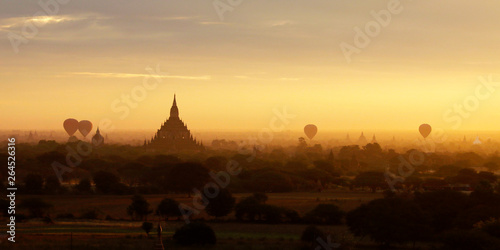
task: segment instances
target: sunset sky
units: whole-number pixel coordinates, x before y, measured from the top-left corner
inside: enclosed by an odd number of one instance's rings
[[[259,129],[267,126],[273,117],[273,108],[285,109],[296,117],[289,125],[288,129],[297,130],[310,122],[322,129],[416,129],[422,122],[446,129],[471,130],[497,130],[500,123],[500,85],[495,85],[490,93],[485,86],[477,93],[481,75],[500,83],[500,28],[499,1],[444,0],[440,1],[400,1],[402,12],[392,15],[392,20],[348,63],[340,47],[343,42],[354,45],[355,26],[364,30],[366,24],[376,19],[369,13],[387,10],[389,1],[340,0],[288,1],[243,0],[220,18],[211,0],[125,1],[71,0],[66,4],[60,4],[53,15],[33,18],[33,14],[45,12],[37,1],[17,0],[0,0],[0,79],[1,129],[61,129],[65,118],[86,119],[98,124],[101,119],[108,118],[119,129],[157,129],[168,116],[175,92],[181,117],[192,131],[216,129]],[[156,79],[162,79],[124,118],[115,108],[124,106],[120,98],[138,89],[149,74],[147,68],[160,69],[148,83],[154,84]],[[12,34],[22,36],[27,24],[37,25],[38,32],[15,50],[11,44]],[[451,121],[456,114],[450,112],[445,119],[447,111],[464,102],[477,106],[467,111],[469,117],[460,116],[461,124]]]

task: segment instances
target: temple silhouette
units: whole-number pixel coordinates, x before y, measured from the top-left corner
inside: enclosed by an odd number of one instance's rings
[[[196,151],[203,150],[204,148],[202,143],[197,141],[193,137],[188,129],[186,124],[179,118],[179,112],[176,101],[176,96],[174,95],[173,105],[170,110],[170,116],[157,131],[150,141],[145,141],[144,145],[149,148],[154,150],[163,151]]]

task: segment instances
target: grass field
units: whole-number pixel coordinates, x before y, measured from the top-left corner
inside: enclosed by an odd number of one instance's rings
[[[0,249],[72,249],[92,249],[151,249],[155,243],[154,239],[148,239],[140,227],[142,222],[129,220],[125,210],[131,201],[131,196],[105,196],[89,195],[85,196],[38,196],[54,205],[50,213],[53,219],[58,214],[72,213],[77,217],[90,210],[98,210],[99,220],[54,220],[55,224],[47,224],[39,220],[32,220],[17,224],[17,235],[15,244],[7,243],[5,238],[1,238]],[[299,249],[301,245],[300,238],[301,234],[307,225],[298,225],[282,224],[278,225],[239,223],[234,222],[234,217],[231,215],[217,222],[207,222],[216,232],[218,242],[214,249]],[[368,201],[382,197],[381,193],[353,192],[325,192],[321,193],[288,193],[268,194],[268,204],[283,206],[296,210],[302,215],[321,203],[333,203],[339,206],[343,211],[348,211]],[[171,241],[171,237],[177,228],[183,226],[184,220],[162,223],[165,249],[191,249],[178,246]],[[145,197],[154,209],[163,198],[173,198],[188,205],[192,204],[192,199],[184,195],[146,195]],[[332,235],[348,235],[346,226],[326,226],[320,228]],[[238,200],[251,194],[235,194]],[[118,220],[103,220],[107,215]],[[360,245],[372,243],[366,240]],[[150,220],[156,221],[155,216],[151,216]],[[208,219],[207,215],[200,216]],[[24,195],[21,200],[28,197]]]
[[[54,205],[54,208],[50,211],[52,218],[59,214],[71,213],[78,217],[82,214],[90,210],[97,210],[102,220],[108,215],[116,219],[120,219],[125,220],[129,219],[126,213],[126,209],[131,202],[131,196],[109,196],[87,195],[78,196],[70,195],[48,195],[44,196],[37,196]],[[324,192],[320,193],[283,193],[267,194],[269,198],[267,204],[282,206],[295,210],[302,215],[316,206],[321,203],[332,203],[338,205],[343,211],[349,211],[357,207],[361,204],[377,198],[381,198],[382,194],[378,193],[360,192]],[[193,204],[193,199],[186,196],[188,195],[180,195],[146,195],[144,196],[154,209],[163,198],[171,198],[190,206]],[[252,194],[235,194],[234,196],[238,199]],[[27,198],[31,196],[23,196],[23,198]]]

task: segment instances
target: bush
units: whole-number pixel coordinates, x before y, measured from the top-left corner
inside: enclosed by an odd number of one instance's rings
[[[197,222],[193,222],[182,227],[176,230],[175,234],[173,235],[173,239],[178,243],[182,245],[216,245],[216,237],[214,232],[212,228],[205,224]]]
[[[143,222],[142,226],[141,227],[146,233],[148,238],[149,238],[149,234],[153,228],[153,224],[149,222]]]

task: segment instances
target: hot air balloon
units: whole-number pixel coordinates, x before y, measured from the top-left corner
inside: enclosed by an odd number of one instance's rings
[[[424,138],[424,139],[431,133],[432,129],[430,125],[428,124],[422,124],[421,126],[420,124],[419,130],[421,134]]]
[[[68,134],[69,136],[73,136],[74,133],[78,130],[79,124],[77,120],[75,119],[69,118],[64,121],[63,126],[65,130]]]
[[[87,120],[83,120],[78,123],[78,129],[81,134],[85,137],[91,132],[93,126],[91,122]]]
[[[316,135],[317,131],[317,127],[316,126],[312,124],[309,124],[304,127],[304,131],[307,137],[312,140],[312,138]]]

